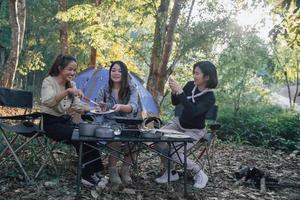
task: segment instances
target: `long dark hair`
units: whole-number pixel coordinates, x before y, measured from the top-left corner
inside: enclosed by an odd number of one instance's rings
[[[209,79],[206,84],[206,87],[212,89],[217,87],[218,83],[217,73],[215,65],[208,61],[200,61],[202,62],[197,62],[193,67],[193,73],[195,72],[195,68],[198,67],[202,72],[205,78],[206,75],[207,77],[208,75]]]
[[[55,77],[59,75],[60,71],[64,69],[70,62],[77,62],[77,61],[73,56],[69,55],[63,55],[61,54],[57,56],[52,66],[49,71],[49,75],[53,77]],[[68,81],[65,86],[66,89],[71,88],[72,86],[70,81]]]
[[[121,87],[119,91],[118,96],[119,100],[123,103],[127,103],[125,102],[124,102],[130,91],[129,83],[128,78],[128,69],[126,65],[126,64],[121,61],[113,61],[111,65],[109,71],[109,91],[111,94],[113,86],[113,81],[111,79],[111,73],[112,67],[116,64],[120,66],[121,72]]]

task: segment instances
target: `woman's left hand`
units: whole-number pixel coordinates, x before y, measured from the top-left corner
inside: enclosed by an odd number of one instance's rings
[[[78,89],[71,87],[73,88],[68,88],[67,90],[68,94],[73,94],[71,95],[78,96],[80,98],[84,96],[82,91]]]
[[[113,109],[117,112],[121,111],[121,109],[123,105],[121,104],[116,104],[111,108]]]
[[[84,113],[87,112],[88,112],[92,109],[91,108],[90,106],[84,106],[83,109]]]

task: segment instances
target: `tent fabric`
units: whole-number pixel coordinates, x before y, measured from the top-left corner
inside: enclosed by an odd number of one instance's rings
[[[88,68],[88,69],[78,74],[74,80],[76,84],[77,88],[82,90],[85,96],[98,103],[98,97],[101,89],[105,87],[108,83],[109,73],[108,69],[100,68],[96,69],[92,69]],[[139,99],[139,104],[142,117],[153,116],[159,116],[159,108],[152,95],[146,89],[143,85],[142,79],[138,77],[135,73],[129,72],[130,79],[131,83],[136,87],[138,93]]]
[[[108,77],[109,75],[108,70],[107,70],[100,68],[99,69],[95,69],[95,70],[90,76],[90,77],[84,86],[77,85],[77,77],[81,77],[79,76],[81,75],[77,76],[75,79],[76,86],[83,91],[84,95],[92,100],[96,102],[98,102],[98,97],[101,89],[103,89],[108,82]],[[82,75],[86,75],[84,72]]]
[[[89,67],[84,70],[85,71],[80,72],[76,78],[76,87],[80,88],[84,88],[90,78],[96,70],[94,67]]]

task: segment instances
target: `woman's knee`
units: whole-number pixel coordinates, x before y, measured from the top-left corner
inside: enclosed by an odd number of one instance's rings
[[[121,143],[117,142],[112,142],[114,143],[109,143],[108,146],[115,149],[120,150],[121,146]]]
[[[157,143],[154,145],[154,149],[160,152],[165,155],[168,155],[168,149],[169,149],[167,144],[165,143]]]

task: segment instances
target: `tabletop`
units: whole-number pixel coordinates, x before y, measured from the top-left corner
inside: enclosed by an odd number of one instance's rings
[[[77,141],[82,141],[86,142],[97,141],[117,142],[193,142],[196,140],[192,138],[177,138],[165,137],[163,136],[159,138],[145,138],[138,134],[134,134],[130,135],[131,134],[121,135],[115,136],[111,138],[101,138],[92,136],[80,136],[78,132],[74,131],[73,135],[72,136],[72,140]]]

